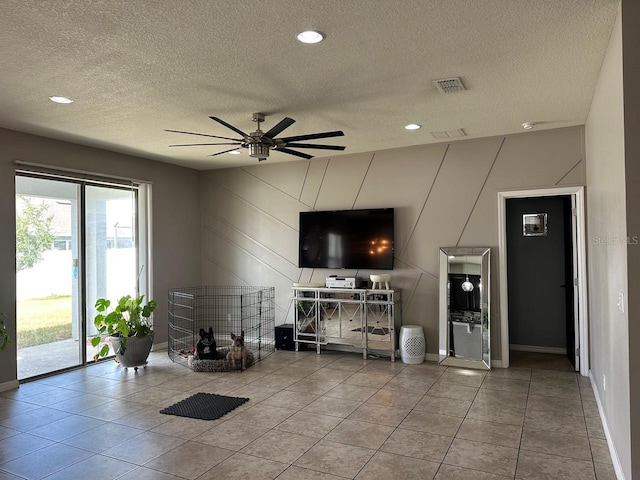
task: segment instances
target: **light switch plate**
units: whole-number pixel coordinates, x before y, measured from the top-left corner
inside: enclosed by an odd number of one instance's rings
[[[618,291],[617,296],[617,306],[620,312],[624,313],[625,311],[624,298],[624,293],[620,291]]]

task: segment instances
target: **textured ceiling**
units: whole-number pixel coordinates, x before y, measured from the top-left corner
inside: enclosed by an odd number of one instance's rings
[[[0,67],[0,126],[6,128],[202,169],[256,164],[247,154],[207,156],[228,147],[167,147],[174,143],[193,143],[198,137],[167,133],[165,129],[185,130],[223,136],[236,136],[231,131],[207,118],[215,115],[245,131],[253,131],[252,112],[266,112],[265,131],[287,115],[297,122],[286,131],[287,136],[341,129],[346,136],[317,142],[347,146],[344,154],[437,142],[430,133],[462,128],[470,138],[522,132],[522,122],[537,122],[536,130],[584,124],[620,0],[322,0],[312,1],[290,0],[75,0],[1,0]],[[431,81],[454,76],[461,77],[468,91],[442,96]],[[326,41],[315,45],[301,45],[294,36],[307,28],[325,32]],[[76,100],[72,105],[58,105],[47,100],[50,95],[64,95]],[[273,151],[268,163],[300,159]],[[421,130],[407,131],[402,127],[410,122],[423,125]],[[319,157],[327,155],[322,150],[304,150]]]

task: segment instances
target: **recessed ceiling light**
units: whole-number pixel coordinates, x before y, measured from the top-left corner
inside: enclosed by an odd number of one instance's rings
[[[229,152],[230,154],[235,155],[239,155],[241,154],[240,150],[233,150]]]
[[[49,96],[50,100],[56,103],[64,104],[68,104],[73,103],[73,100],[67,97],[61,96]]]
[[[530,130],[534,128],[535,124],[534,122],[526,122],[522,124],[522,127],[527,130]]]
[[[298,34],[296,38],[303,43],[312,44],[321,42],[325,37],[323,33],[316,31],[311,30],[307,31],[304,31]]]
[[[408,130],[416,130],[421,128],[421,125],[415,124],[409,124],[404,127],[404,128]]]

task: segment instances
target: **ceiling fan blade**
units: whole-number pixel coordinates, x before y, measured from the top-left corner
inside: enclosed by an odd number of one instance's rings
[[[230,152],[235,150],[239,150],[236,148],[232,149],[231,149],[220,152],[213,154],[209,155],[210,157],[219,155]]]
[[[310,159],[314,157],[305,153],[299,152],[285,148],[277,148],[275,151],[281,152],[307,159]]]
[[[293,118],[286,117],[263,135],[271,139],[272,139],[291,125],[296,122]]]
[[[209,118],[223,125],[237,133],[241,135],[244,138],[249,136],[244,132],[237,128],[231,125],[217,117],[211,116]]]
[[[285,142],[294,142],[300,140],[306,140],[328,138],[333,137],[344,136],[344,133],[341,131],[333,131],[331,132],[327,132],[311,134],[295,136],[283,138],[279,139]]]
[[[186,144],[179,144],[169,145],[169,147],[173,147],[194,146],[200,146],[221,145],[243,145],[239,142],[235,143],[206,143]]]
[[[175,133],[178,133],[185,134],[201,136],[229,140],[242,142],[242,139],[235,139],[231,138],[212,135],[184,131],[172,130],[168,129],[164,131]]]
[[[327,145],[321,144],[298,143],[297,143],[287,143],[286,146],[296,148],[309,148],[329,150],[345,150],[346,147],[344,146]]]

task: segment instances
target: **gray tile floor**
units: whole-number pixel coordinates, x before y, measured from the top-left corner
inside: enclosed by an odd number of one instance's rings
[[[31,479],[99,480],[242,479],[317,480],[356,479],[615,479],[615,475],[589,381],[571,372],[533,368],[496,369],[490,372],[442,367],[430,362],[419,365],[407,365],[386,359],[364,360],[357,354],[280,351],[242,373],[194,373],[180,365],[173,365],[164,352],[153,353],[148,367],[137,372],[107,362],[24,384],[18,389],[0,393],[0,480]],[[160,414],[159,410],[197,392],[249,397],[250,401],[217,421],[205,421]]]

